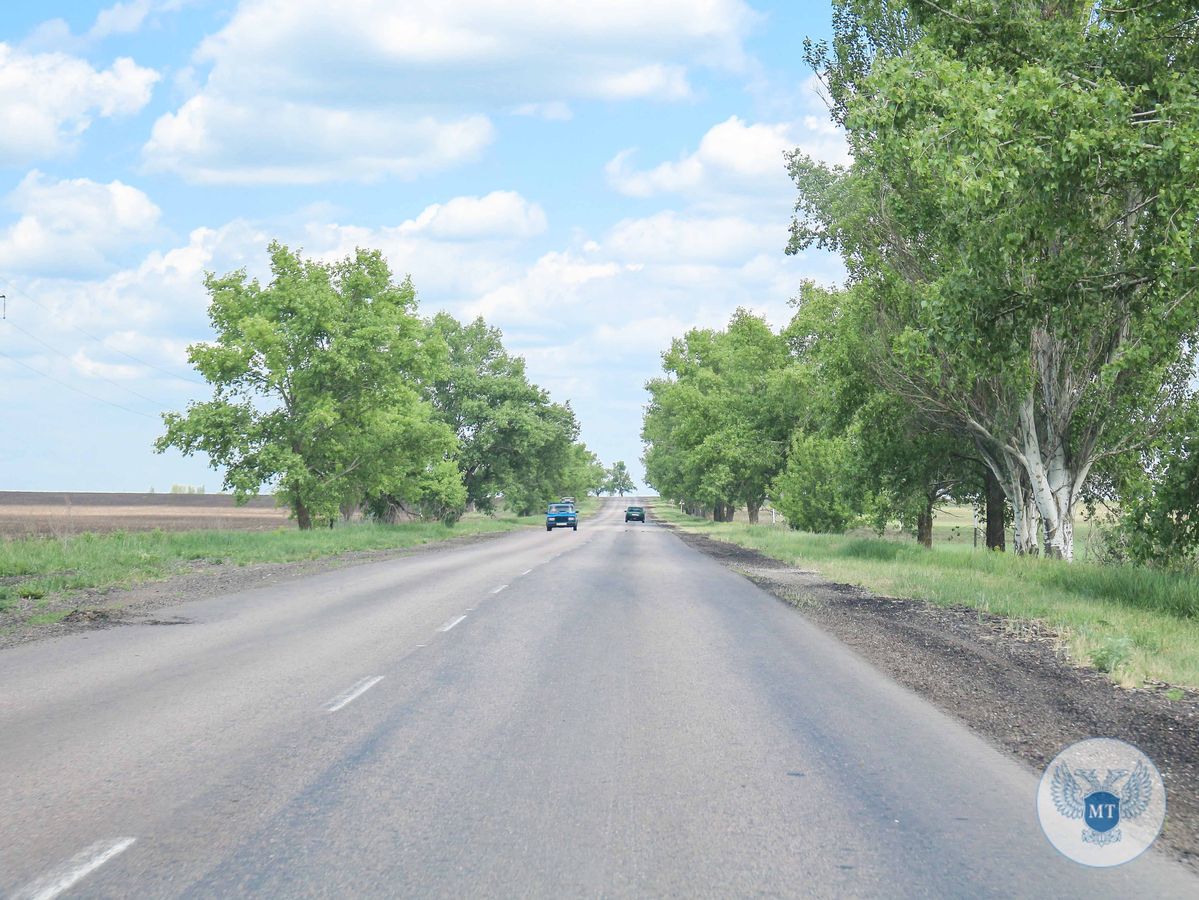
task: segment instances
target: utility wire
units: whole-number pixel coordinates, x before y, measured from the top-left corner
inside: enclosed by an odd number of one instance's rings
[[[0,356],[32,372],[57,384],[91,399],[139,416],[157,421],[160,417],[139,411],[91,393],[39,370],[12,356],[0,350]]]
[[[135,362],[176,379],[209,387],[208,382],[172,371],[140,358],[120,349],[108,346],[104,341],[86,330],[66,321],[66,325],[99,344],[107,350],[117,353]],[[25,292],[9,279],[5,278],[4,283],[7,287],[47,313],[54,315],[54,311]]]
[[[95,377],[119,389],[127,392],[141,399],[161,407],[169,405],[139,392],[132,388],[97,373]],[[4,323],[13,328],[35,342],[73,363],[72,358],[64,352],[44,341],[40,338],[13,322],[8,320]]]

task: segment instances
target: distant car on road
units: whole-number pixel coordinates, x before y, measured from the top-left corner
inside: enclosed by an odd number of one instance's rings
[[[569,527],[576,532],[578,527],[577,512],[573,503],[557,503],[549,505],[546,515],[546,531],[551,531],[556,527]]]
[[[625,515],[625,522],[634,521],[645,522],[645,512],[643,507],[637,506],[631,506],[626,508]]]

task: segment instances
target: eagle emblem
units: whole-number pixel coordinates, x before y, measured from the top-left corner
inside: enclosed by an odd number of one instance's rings
[[[1122,836],[1118,826],[1122,818],[1132,820],[1143,814],[1149,806],[1152,797],[1153,781],[1148,766],[1139,761],[1130,775],[1127,769],[1109,769],[1101,780],[1096,769],[1072,769],[1064,762],[1058,764],[1053,771],[1051,789],[1053,802],[1059,814],[1070,819],[1082,819],[1084,824],[1082,838],[1083,842],[1103,846],[1119,842]]]

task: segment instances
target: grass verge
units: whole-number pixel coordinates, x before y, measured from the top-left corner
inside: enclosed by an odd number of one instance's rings
[[[848,535],[821,535],[739,523],[716,523],[684,515],[667,503],[652,506],[656,517],[686,529],[747,547],[789,564],[816,570],[831,581],[857,585],[882,595],[922,600],[945,606],[967,606],[1015,620],[1039,622],[1061,635],[1071,662],[1100,669],[1126,688],[1161,683],[1199,689],[1199,577],[1138,566],[1116,566],[1077,561],[1073,563],[973,550],[968,544],[934,546],[930,552],[912,542]]]
[[[34,600],[79,589],[112,587],[165,578],[194,561],[235,564],[277,563],[328,557],[349,552],[406,548],[456,537],[507,531],[527,525],[523,519],[502,515],[492,517],[468,515],[452,528],[438,523],[410,523],[395,525],[361,524],[302,532],[294,528],[263,532],[219,530],[88,533],[58,538],[0,539],[0,612],[24,599]]]

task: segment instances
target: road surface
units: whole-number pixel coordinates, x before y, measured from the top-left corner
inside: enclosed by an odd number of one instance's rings
[[[126,626],[22,646],[0,653],[0,895],[11,897],[804,897],[1199,897],[1199,879],[1153,852],[1115,871],[1086,869],[1062,857],[1045,841],[1035,818],[1036,775],[881,674],[787,607],[654,525],[626,524],[614,502],[573,531],[532,529],[480,543],[351,568],[177,607],[190,624]]]

